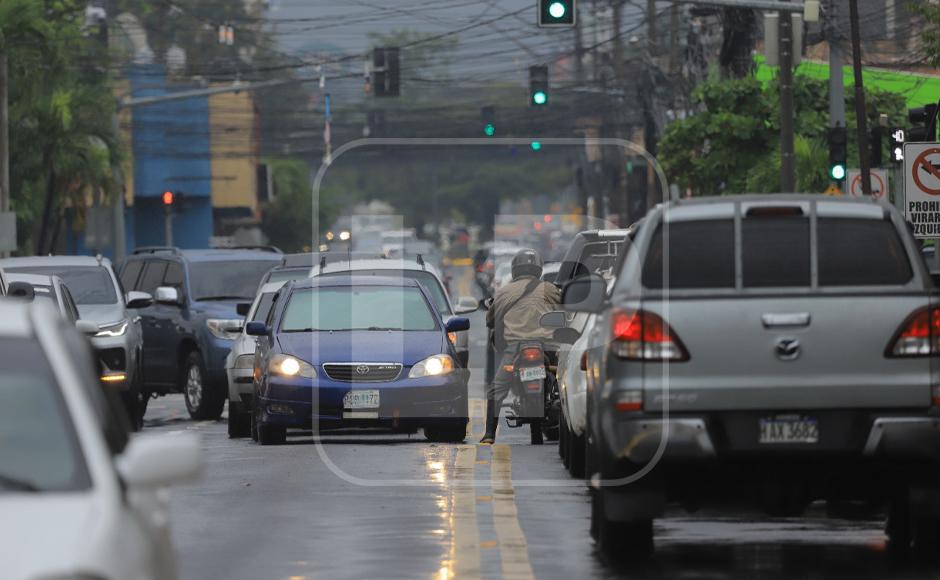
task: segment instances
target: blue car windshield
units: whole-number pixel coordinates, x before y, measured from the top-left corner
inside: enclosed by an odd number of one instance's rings
[[[370,286],[345,286],[302,290],[292,293],[282,319],[280,332],[291,332],[368,330],[431,331],[437,329],[437,315],[431,308],[418,288]]]

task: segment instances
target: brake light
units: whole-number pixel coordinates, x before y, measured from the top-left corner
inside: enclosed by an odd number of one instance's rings
[[[658,314],[640,310],[615,310],[612,316],[611,331],[611,351],[618,357],[623,359],[653,361],[681,361],[688,360],[689,356],[681,342],[668,324]]]
[[[940,355],[940,308],[926,308],[914,312],[901,326],[895,338],[889,346],[886,354],[890,357],[915,357]]]
[[[580,369],[583,371],[587,371],[587,351],[584,351],[581,356],[580,359]]]
[[[541,349],[539,348],[529,347],[531,348],[523,348],[521,352],[523,359],[530,362],[535,361],[542,361],[544,357]]]
[[[934,406],[940,406],[940,385],[934,385],[932,389],[932,402]]]

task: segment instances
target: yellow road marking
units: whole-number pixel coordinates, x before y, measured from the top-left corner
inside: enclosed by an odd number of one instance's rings
[[[458,446],[455,460],[453,481],[450,487],[450,507],[448,517],[451,534],[451,543],[448,559],[443,562],[439,574],[441,580],[448,578],[480,578],[480,553],[479,530],[476,510],[474,472],[477,449],[475,445]]]
[[[493,493],[493,518],[498,540],[502,567],[501,569],[503,578],[519,579],[532,579],[534,575],[528,556],[527,541],[519,523],[517,507],[515,502],[511,474],[511,447],[504,444],[493,444],[492,449],[491,482]]]

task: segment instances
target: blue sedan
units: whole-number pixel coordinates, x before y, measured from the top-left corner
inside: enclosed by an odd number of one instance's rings
[[[289,428],[319,431],[334,429],[379,427],[409,433],[422,428],[429,441],[458,442],[465,440],[468,421],[468,371],[456,363],[457,355],[447,333],[468,330],[469,320],[454,316],[442,322],[427,291],[414,279],[344,276],[288,282],[275,297],[275,304],[266,322],[248,322],[246,333],[257,337],[252,434],[262,445],[283,443]]]

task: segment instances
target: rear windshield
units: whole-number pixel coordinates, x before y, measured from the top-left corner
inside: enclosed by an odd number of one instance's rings
[[[55,275],[60,277],[68,287],[76,304],[81,305],[94,305],[115,304],[118,300],[112,277],[105,267],[97,266],[72,267],[66,266],[35,266],[33,267],[21,267],[7,268],[9,272],[27,273],[45,275]]]
[[[819,285],[823,287],[851,286],[901,285],[911,280],[913,274],[906,251],[892,223],[887,220],[840,218],[818,218],[818,263]],[[806,287],[811,286],[811,268],[810,219],[805,216],[772,215],[742,218],[741,227],[741,275],[743,288]],[[734,241],[734,221],[727,219],[670,223],[669,230],[668,278],[670,289],[718,289],[735,287]],[[652,289],[663,289],[664,239],[661,225],[653,237],[643,270],[643,285]]]
[[[279,262],[264,260],[246,260],[242,261],[228,260],[214,262],[208,261],[193,261],[190,265],[190,276],[191,294],[195,300],[241,299],[253,300],[261,280],[268,271]]]
[[[431,331],[437,329],[437,314],[432,312],[422,293],[416,288],[389,287],[343,286],[297,291],[291,295],[283,316],[280,331],[285,332],[341,331],[351,330],[396,331]]]

